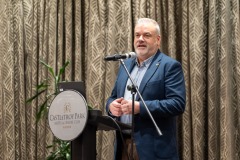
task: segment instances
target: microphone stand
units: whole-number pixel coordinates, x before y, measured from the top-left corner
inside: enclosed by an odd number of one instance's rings
[[[134,110],[135,100],[136,88],[137,88],[133,83],[131,86],[127,86],[127,88],[130,92],[131,90],[132,98],[132,123],[131,138],[131,153],[130,157],[132,157],[132,160],[133,160],[133,148],[134,134],[134,125],[135,127],[134,122]]]
[[[147,111],[147,112],[151,119],[160,137],[162,134],[162,133],[157,125],[150,112],[148,108],[139,91],[137,86],[133,80],[123,60],[124,59],[120,59],[120,61],[126,72],[132,84],[132,87],[127,88],[130,89],[132,94],[132,124],[131,141],[131,153],[132,151],[131,155],[133,160],[133,146],[134,130],[134,106],[135,96],[136,92],[137,92],[141,101],[142,101],[144,106]]]

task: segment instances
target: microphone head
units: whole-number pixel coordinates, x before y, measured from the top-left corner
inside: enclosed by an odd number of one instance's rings
[[[135,52],[128,52],[130,53],[121,54],[117,54],[104,57],[104,60],[107,61],[116,61],[120,59],[125,59],[138,57],[137,56]]]
[[[130,52],[128,53],[129,57],[129,58],[133,58],[137,57],[137,54],[134,52]]]

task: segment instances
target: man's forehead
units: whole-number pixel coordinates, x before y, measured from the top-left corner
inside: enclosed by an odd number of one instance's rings
[[[147,23],[149,24],[139,24],[135,26],[135,33],[140,32],[149,33],[153,33],[151,32],[155,31],[155,28],[153,24],[151,24]]]

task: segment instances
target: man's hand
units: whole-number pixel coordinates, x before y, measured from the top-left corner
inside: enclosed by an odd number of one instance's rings
[[[123,100],[121,101],[121,105],[122,113],[125,114],[132,114],[132,100]],[[139,105],[140,105],[138,101],[135,101],[134,104],[135,105],[134,110],[134,114],[136,114],[140,113],[140,109]]]
[[[115,100],[109,105],[109,109],[112,115],[119,117],[120,116],[123,114],[122,111],[121,107],[121,103],[123,99],[124,98],[119,98]]]

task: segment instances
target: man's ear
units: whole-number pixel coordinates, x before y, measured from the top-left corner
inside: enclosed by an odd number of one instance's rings
[[[157,37],[157,44],[158,48],[160,48],[161,40],[161,36],[159,34]]]

